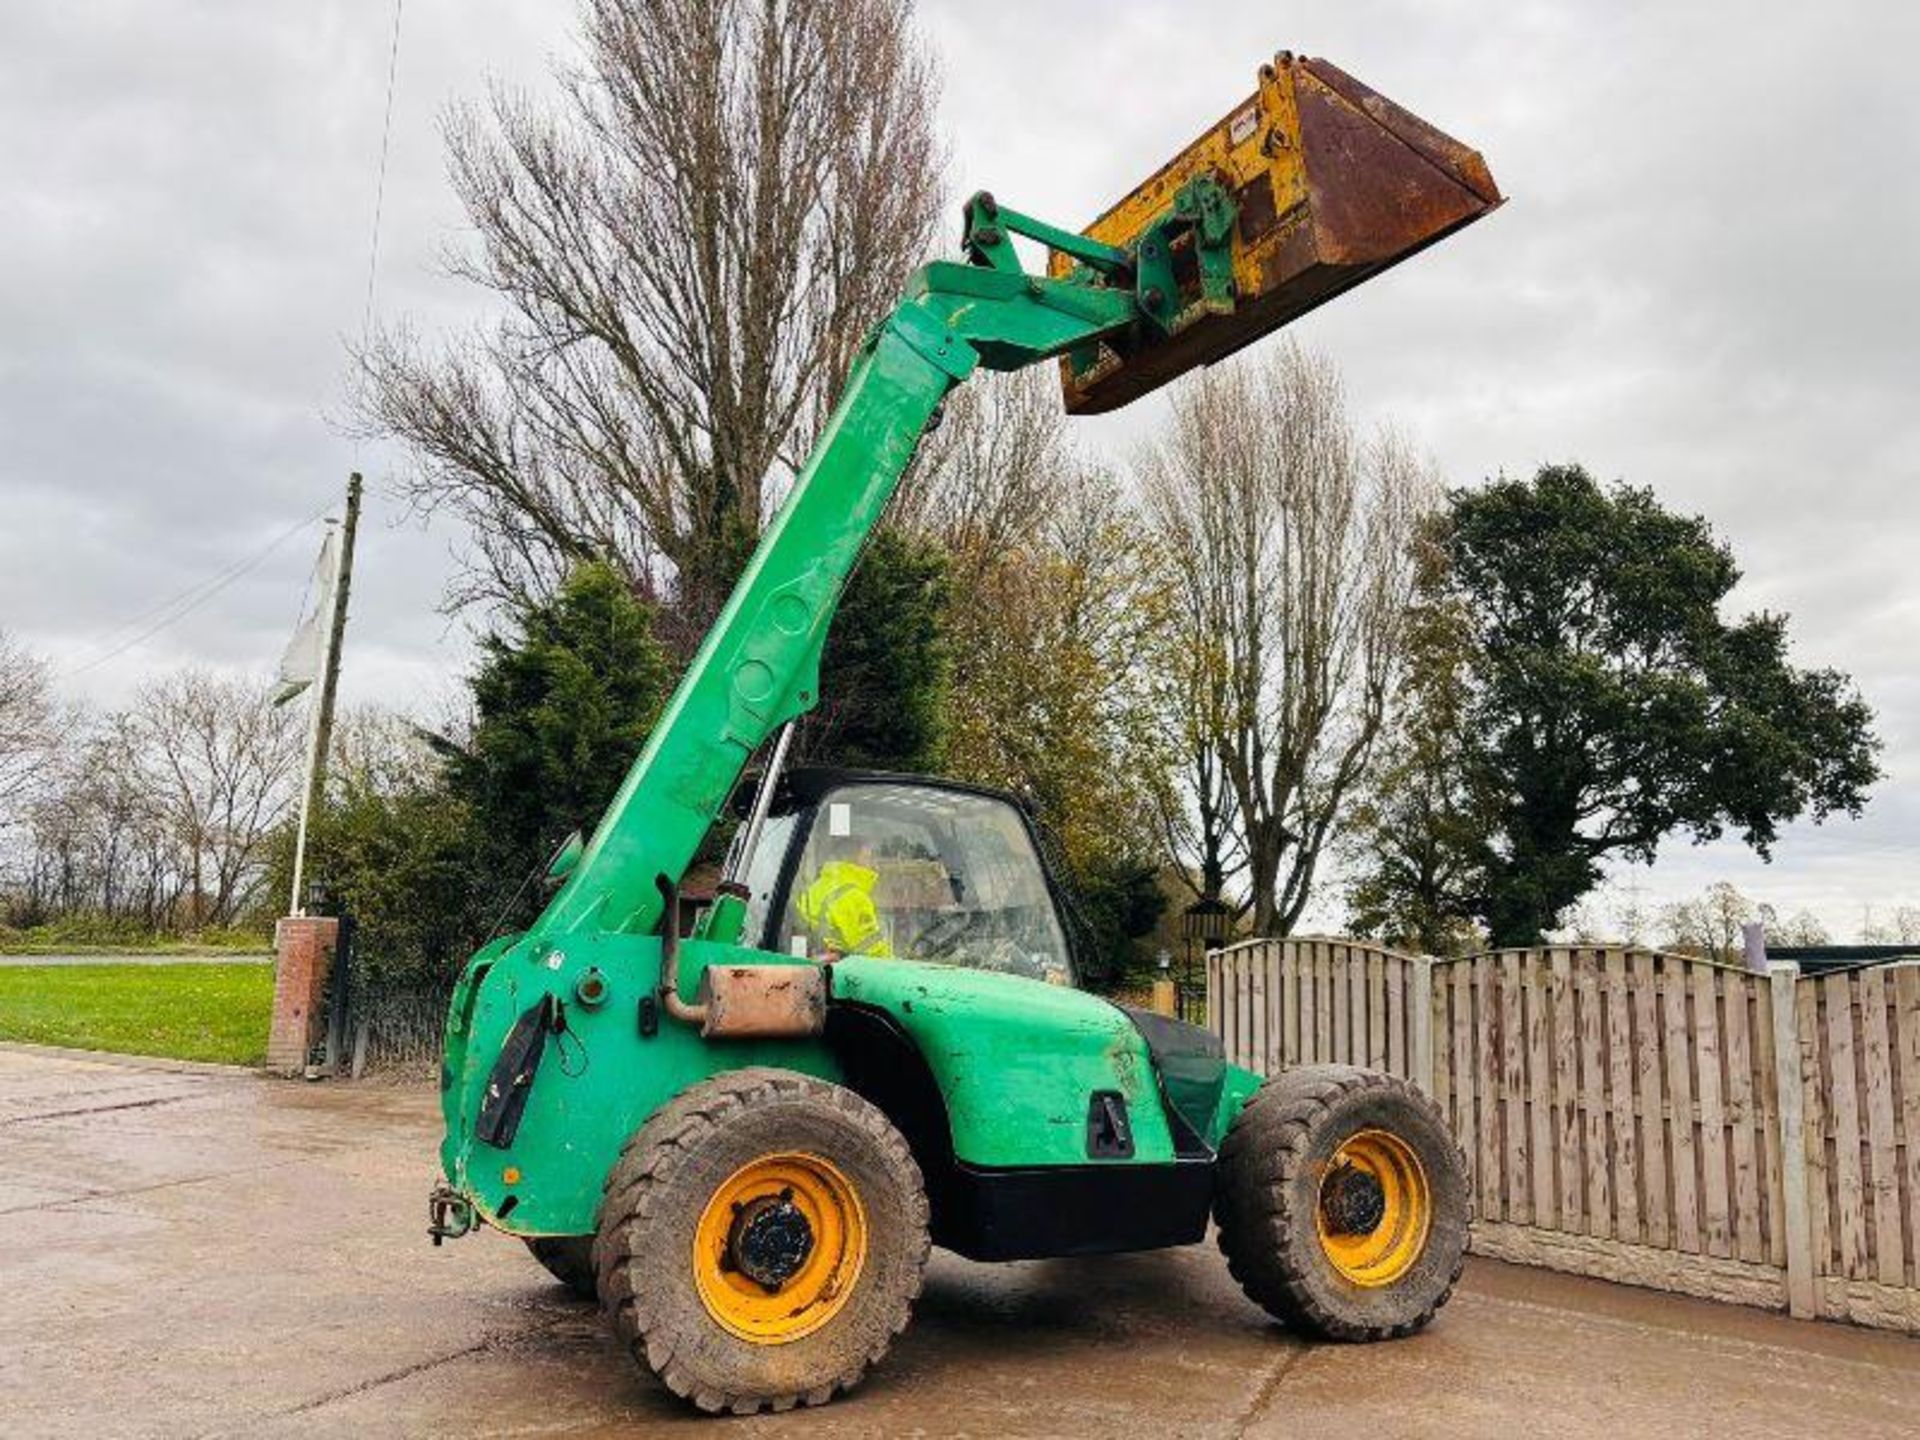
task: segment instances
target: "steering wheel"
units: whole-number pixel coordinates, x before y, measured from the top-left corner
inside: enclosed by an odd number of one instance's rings
[[[918,937],[914,946],[917,958],[932,960],[940,958],[952,952],[974,932],[981,917],[977,911],[960,909],[941,913]]]

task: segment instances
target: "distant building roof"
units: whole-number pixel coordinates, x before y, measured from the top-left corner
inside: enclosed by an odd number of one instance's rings
[[[1799,964],[1804,972],[1813,973],[1889,963],[1902,960],[1920,960],[1920,947],[1912,944],[1865,945],[1779,946],[1769,943],[1766,948],[1767,958],[1771,961],[1791,961]]]

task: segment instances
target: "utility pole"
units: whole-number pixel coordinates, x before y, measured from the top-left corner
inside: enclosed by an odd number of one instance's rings
[[[347,616],[356,536],[363,480],[360,472],[350,473],[332,599],[332,609],[323,654],[321,678],[311,727],[305,789],[302,796],[293,865],[290,914],[305,915],[302,891],[306,844],[311,817],[321,802],[332,733],[341,653]]]

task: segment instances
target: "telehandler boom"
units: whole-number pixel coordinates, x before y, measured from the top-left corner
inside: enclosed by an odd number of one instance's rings
[[[1331,1338],[1380,1339],[1422,1326],[1449,1295],[1465,1245],[1467,1202],[1461,1158],[1436,1109],[1405,1081],[1339,1066],[1298,1069],[1269,1081],[1226,1064],[1209,1033],[1084,993],[1031,820],[1011,798],[946,780],[786,768],[787,725],[818,702],[820,652],[843,587],[943,399],[977,372],[1057,361],[1069,411],[1105,411],[1229,353],[1485,213],[1502,200],[1480,157],[1322,61],[1282,54],[1261,69],[1255,93],[1080,235],[976,196],[966,207],[963,260],[927,264],[865,340],[823,434],[590,841],[563,849],[550,873],[559,890],[527,932],[493,941],[469,961],[450,1003],[442,1077],[445,1180],[430,1200],[435,1243],[484,1223],[522,1238],[556,1276],[599,1300],[635,1357],[704,1410],[821,1403],[858,1381],[907,1321],[930,1242],[982,1259],[1105,1253],[1201,1241],[1213,1216],[1232,1270],[1253,1297],[1285,1322]],[[771,752],[716,897],[682,939],[678,886],[755,753]],[[1051,252],[1045,274],[1021,266],[1015,236]]]

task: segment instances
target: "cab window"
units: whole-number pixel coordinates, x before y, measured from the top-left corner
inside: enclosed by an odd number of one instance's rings
[[[769,815],[752,854],[748,859],[742,879],[749,891],[742,934],[752,937],[762,936],[766,930],[769,909],[778,883],[780,869],[790,847],[798,819],[791,813]]]
[[[1008,803],[994,798],[920,786],[875,783],[839,787],[817,805],[804,849],[788,886],[787,904],[777,944],[822,960],[850,954],[903,958],[996,970],[1059,983],[1072,983],[1067,948],[1045,877],[1023,820]]]

